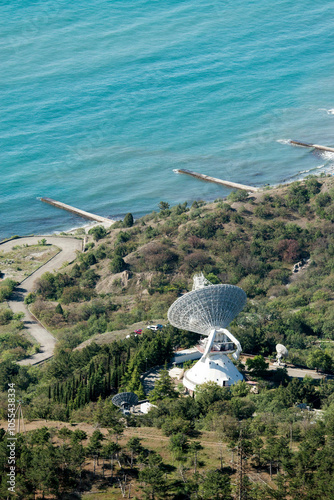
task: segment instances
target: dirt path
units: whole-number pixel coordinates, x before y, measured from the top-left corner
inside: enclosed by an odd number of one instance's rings
[[[59,270],[65,263],[69,263],[73,261],[77,255],[77,251],[82,251],[82,240],[64,237],[50,236],[45,238],[49,244],[57,246],[61,251],[50,260],[25,279],[20,284],[15,290],[8,304],[14,313],[22,312],[24,315],[23,319],[24,325],[30,334],[40,346],[41,352],[19,362],[22,365],[35,365],[52,357],[56,341],[52,334],[43,327],[29,311],[27,307],[24,303],[24,299],[27,294],[32,291],[35,280],[40,277],[47,271],[51,272]],[[1,244],[0,248],[6,252],[11,251],[14,246],[27,244],[30,245],[37,244],[41,237],[27,237],[9,241]]]

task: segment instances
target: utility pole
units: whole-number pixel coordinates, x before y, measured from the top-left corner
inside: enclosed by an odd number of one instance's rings
[[[15,418],[17,418],[17,432],[20,433],[21,427],[22,425],[22,430],[25,434],[25,427],[23,413],[21,401],[18,401],[18,405],[15,412]]]
[[[246,500],[246,496],[245,494],[246,492],[244,486],[244,453],[242,439],[242,429],[240,429],[238,446],[237,447],[237,483],[238,487],[237,492],[237,500]]]

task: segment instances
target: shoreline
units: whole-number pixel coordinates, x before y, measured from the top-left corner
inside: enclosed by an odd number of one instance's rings
[[[87,235],[89,230],[96,226],[102,226],[106,229],[110,228],[115,223],[123,219],[119,218],[120,219],[110,219],[110,222],[85,222],[81,225],[73,227],[69,229],[59,230],[46,234],[35,234],[37,233],[30,234],[16,235],[0,240],[0,245],[8,241],[19,239],[31,236],[39,237],[64,236],[78,237]],[[295,182],[302,182],[310,176],[318,178],[333,177],[334,173],[324,172],[318,175],[306,173],[308,174],[304,177],[297,179],[292,179],[276,184],[271,185],[269,184],[261,186],[257,188],[257,194],[260,194],[265,191],[273,189],[283,188]],[[223,200],[227,199],[228,195],[225,195],[220,198]],[[215,200],[203,200],[210,204]],[[77,234],[78,230],[82,230],[85,232]],[[316,170],[324,166],[322,166],[310,170]],[[151,212],[147,212],[146,215],[154,211],[152,208]]]
[[[110,219],[111,223],[103,222],[95,222],[87,223],[87,222],[82,225],[78,226],[68,229],[63,230],[55,231],[51,233],[43,234],[39,234],[35,233],[31,234],[16,235],[0,240],[0,246],[5,243],[11,241],[18,240],[23,238],[34,237],[47,238],[45,237],[60,236],[58,237],[65,236],[78,237],[88,235],[89,230],[96,226],[102,226],[106,229],[110,228],[113,224],[118,221],[115,219]],[[77,234],[77,230],[84,230],[84,233]]]

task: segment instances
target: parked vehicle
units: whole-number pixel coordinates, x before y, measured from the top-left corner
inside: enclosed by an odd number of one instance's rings
[[[151,325],[147,326],[147,329],[149,329],[153,331],[157,331],[162,329],[163,327],[163,325],[159,324],[157,325]]]
[[[141,329],[137,329],[139,330],[134,330],[134,333],[138,335],[141,335],[143,330]]]

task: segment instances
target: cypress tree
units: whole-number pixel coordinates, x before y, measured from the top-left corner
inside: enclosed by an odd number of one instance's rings
[[[59,314],[63,316],[64,312],[62,307],[60,303],[59,302],[55,309],[55,313]]]
[[[127,213],[124,218],[123,223],[123,227],[132,227],[134,222],[133,215],[131,213]]]

